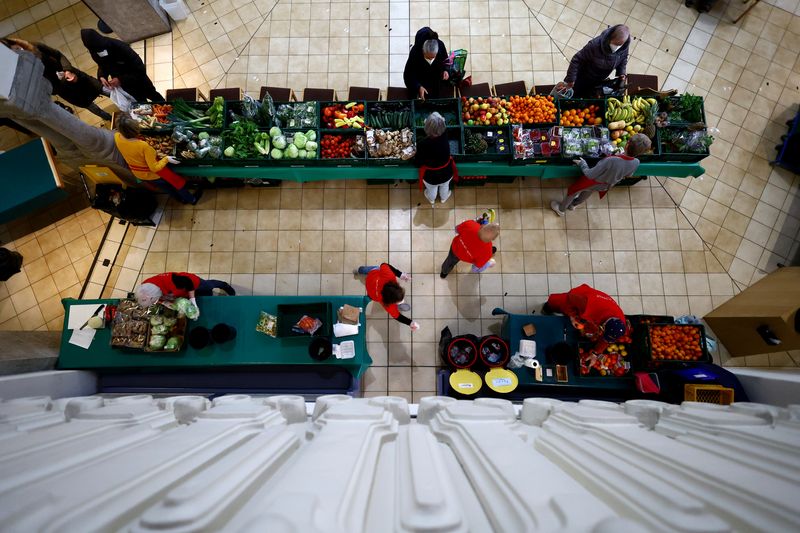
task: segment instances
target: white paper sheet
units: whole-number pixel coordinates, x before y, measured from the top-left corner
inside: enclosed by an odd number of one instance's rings
[[[88,349],[95,335],[96,330],[87,327],[82,330],[78,329],[73,329],[72,334],[69,340],[69,343],[80,347],[86,349]]]
[[[69,317],[67,329],[78,329],[92,316],[97,309],[99,304],[79,304],[69,306]]]

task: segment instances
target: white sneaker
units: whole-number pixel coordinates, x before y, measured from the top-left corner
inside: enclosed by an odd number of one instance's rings
[[[225,289],[217,288],[213,288],[212,291],[212,295],[215,296],[229,296],[229,293],[224,290]]]
[[[552,200],[550,204],[551,209],[559,216],[561,217],[565,216],[565,212],[560,209],[560,204],[557,200]]]
[[[573,211],[575,210],[577,206],[575,205],[571,205],[567,208],[569,211]]]

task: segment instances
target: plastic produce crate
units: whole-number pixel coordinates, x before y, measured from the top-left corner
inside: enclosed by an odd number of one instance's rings
[[[255,154],[255,153],[243,158],[237,157],[229,157],[224,155],[219,161],[221,161],[223,165],[232,166],[261,166],[271,161],[271,160],[268,154]],[[231,133],[228,129],[222,132],[223,144],[223,148],[230,146],[230,137]],[[264,132],[268,133],[268,129],[259,129],[259,132]]]
[[[470,154],[464,153],[457,156],[455,161],[490,163],[500,163],[507,164],[512,157],[513,145],[510,126],[465,126],[463,130],[465,151],[466,153],[467,132],[483,135],[488,144],[487,152],[481,154]],[[505,151],[498,151],[498,148],[501,143],[505,147]]]
[[[355,100],[353,101],[344,101],[322,102],[318,102],[319,116],[319,126],[321,132],[336,132],[348,130],[359,130],[363,131],[364,127],[358,128],[346,127],[338,128],[330,126],[326,123],[325,109],[337,105],[346,106],[350,104],[354,104],[357,106],[363,106],[357,115],[363,118],[365,122],[367,117],[366,112],[366,101],[360,100]],[[335,120],[332,116],[329,120]]]
[[[210,157],[207,152],[204,157],[184,157],[183,152],[187,151],[192,152],[188,148],[188,142],[175,142],[174,151],[174,156],[179,160],[183,166],[209,166],[220,165],[224,157],[221,153],[218,158]],[[220,139],[220,148],[224,151],[225,145],[220,130],[196,129],[187,129],[195,135],[194,143],[199,142],[198,135],[205,132],[209,137],[209,142],[215,142],[214,138]]]
[[[674,149],[667,145],[666,140],[670,132],[685,130],[687,128],[680,126],[668,126],[664,128],[657,128],[657,139],[659,142],[660,155],[659,160],[663,162],[698,162],[710,155],[709,149],[700,152],[675,152]]]
[[[408,159],[396,158],[371,156],[367,150],[367,162],[369,166],[388,167],[413,166],[415,163],[414,156]],[[416,130],[417,129],[408,127],[407,129],[411,131],[412,146],[416,146],[417,141]],[[403,131],[401,130],[389,130],[388,128],[383,131]]]
[[[418,128],[424,127],[424,122],[428,115],[434,112],[440,113],[445,119],[447,127],[460,127],[462,122],[461,115],[461,103],[460,99],[453,98],[451,99],[439,99],[420,101],[417,100],[413,101],[414,117],[414,125]]]
[[[304,315],[321,320],[323,325],[314,333],[314,336],[330,337],[332,334],[332,307],[330,302],[312,302],[308,303],[288,304],[279,304],[277,307],[277,337],[311,337],[307,334],[294,332],[292,328]]]
[[[684,401],[689,401],[707,403],[721,405],[730,405],[734,400],[734,390],[729,388],[718,385],[694,384],[684,384]]]
[[[680,324],[647,324],[636,333],[634,341],[635,350],[638,361],[644,367],[661,364],[686,363],[693,363],[698,362],[707,363],[711,363],[712,359],[707,348],[705,336],[705,330],[702,325]],[[666,358],[653,354],[653,346],[651,334],[654,328],[663,328],[664,327],[687,329],[691,328],[698,331],[700,354],[699,358],[691,359]]]
[[[606,108],[606,99],[560,99],[558,102],[558,112],[559,125],[566,111],[573,110],[582,110],[592,105],[598,106],[598,110],[595,113],[596,118],[600,118],[601,120],[600,124],[590,124],[584,123],[583,126],[594,125],[607,126],[607,122],[605,118]]]
[[[674,119],[670,118],[670,124],[675,125],[685,125],[700,122],[705,123],[706,119],[704,101],[700,104],[701,117],[701,121],[690,121],[682,116],[678,119]],[[680,101],[680,96],[672,96],[663,101],[659,102],[659,111],[667,111],[667,108],[675,104]]]
[[[289,159],[284,156],[282,159],[275,159],[270,155],[269,160],[271,165],[298,168],[314,166],[318,166],[320,154],[319,142],[320,138],[319,133],[316,129],[312,129],[317,134],[315,141],[318,145],[316,152],[316,157],[310,159],[306,158],[299,158]],[[286,129],[281,131],[286,138],[288,148],[288,143],[293,141],[294,135],[297,133],[301,133],[305,134],[310,130],[294,130]],[[270,145],[270,150],[273,148]]]
[[[245,115],[243,109],[244,101],[226,101],[224,128],[230,127],[232,123],[243,118],[246,119],[252,120],[257,123],[260,128],[268,129],[274,125],[271,120],[266,121],[262,120],[262,116],[257,114],[251,118]]]
[[[281,129],[306,131],[310,129],[318,129],[320,126],[320,104],[316,101],[308,101],[306,102],[282,102],[274,103],[275,115],[271,125],[280,127]]]
[[[560,121],[560,112],[559,108],[558,101],[553,100],[555,108],[555,120],[553,121],[537,123],[531,123],[523,124],[523,127],[528,128],[547,128],[559,125]],[[549,94],[539,94],[535,95],[527,95],[533,97],[537,96],[542,97],[549,97]],[[511,96],[503,96],[507,100],[511,98]],[[514,122],[512,119],[512,124],[518,124],[521,122]]]
[[[320,166],[337,167],[357,167],[364,166],[367,164],[366,143],[365,146],[365,151],[360,157],[338,158],[324,158],[322,152],[322,146],[320,145],[319,157],[316,163]],[[352,137],[365,135],[364,130],[348,128],[347,129],[331,130],[320,130],[318,136],[318,143],[322,143],[322,140],[331,135],[340,136]]]

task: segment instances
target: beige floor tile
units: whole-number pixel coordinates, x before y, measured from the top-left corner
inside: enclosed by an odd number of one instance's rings
[[[70,259],[66,249],[62,246],[47,254],[45,257],[46,262],[51,272],[55,272],[65,267],[70,263]]]

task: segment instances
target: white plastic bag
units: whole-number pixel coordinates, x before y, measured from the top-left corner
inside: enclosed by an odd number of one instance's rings
[[[135,98],[121,88],[119,87],[111,88],[109,97],[118,108],[123,112],[129,112],[133,103],[135,103]]]

